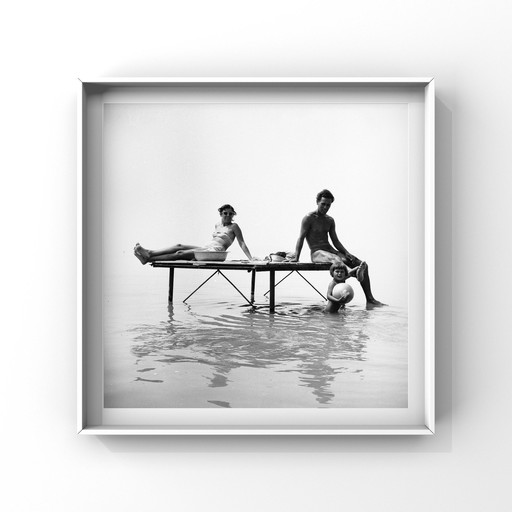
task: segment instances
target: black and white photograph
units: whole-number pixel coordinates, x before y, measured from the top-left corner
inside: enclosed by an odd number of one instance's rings
[[[207,101],[137,102],[106,102],[103,108],[102,202],[104,408],[407,408],[409,385],[409,185],[411,170],[409,104],[398,101],[350,101],[336,90],[331,95],[307,93],[297,100],[281,94],[273,102],[258,97],[227,102],[220,91]]]

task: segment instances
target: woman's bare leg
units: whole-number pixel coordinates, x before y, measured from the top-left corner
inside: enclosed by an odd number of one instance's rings
[[[158,261],[164,261],[187,260],[194,260],[194,253],[197,247],[190,249],[181,249],[172,253],[162,254],[156,256],[152,256],[149,261],[151,262]]]
[[[160,256],[173,254],[180,251],[190,250],[199,248],[199,246],[191,245],[177,244],[166,249],[158,250],[148,250],[149,256],[150,258]]]
[[[153,261],[161,261],[185,259],[189,260],[194,258],[194,250],[200,247],[198,246],[178,244],[168,248],[160,250],[150,250],[143,247],[138,243],[134,246],[134,254],[139,260],[143,264]]]

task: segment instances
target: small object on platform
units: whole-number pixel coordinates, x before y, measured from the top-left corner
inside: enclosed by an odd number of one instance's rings
[[[295,259],[295,253],[293,252],[277,251],[273,253],[272,253],[265,257],[265,259],[269,261],[274,263],[279,262],[289,262]]]
[[[276,253],[274,253],[269,255],[269,258],[271,262],[282,262],[285,260],[285,256],[281,256],[283,255]]]
[[[228,251],[194,251],[194,256],[197,261],[225,261],[227,257]]]
[[[332,291],[332,295],[338,299],[342,299],[342,302],[345,304],[349,302],[353,299],[354,295],[354,291],[352,287],[348,284],[344,283],[340,283],[335,285]]]

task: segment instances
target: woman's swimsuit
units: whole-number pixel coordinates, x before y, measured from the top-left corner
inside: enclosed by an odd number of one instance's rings
[[[216,229],[212,235],[213,240],[206,245],[204,249],[211,252],[220,251],[224,251],[233,243],[234,237],[232,238],[229,233],[233,233],[232,229],[225,227],[221,227]]]

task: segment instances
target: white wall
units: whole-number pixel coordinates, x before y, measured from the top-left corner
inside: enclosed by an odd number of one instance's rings
[[[202,1],[90,2],[30,0],[2,7],[1,108],[0,118],[2,183],[0,201],[2,219],[1,286],[3,299],[1,460],[4,472],[0,502],[4,510],[215,510],[388,510],[401,511],[508,510],[512,447],[509,429],[512,417],[509,369],[512,358],[508,318],[511,244],[511,105],[509,90],[512,77],[510,15],[507,1],[371,0],[365,2],[305,1]],[[78,76],[435,76],[437,80],[437,265],[437,382],[438,418],[435,438],[278,438],[110,438],[78,437],[75,433],[75,236],[76,80]]]

